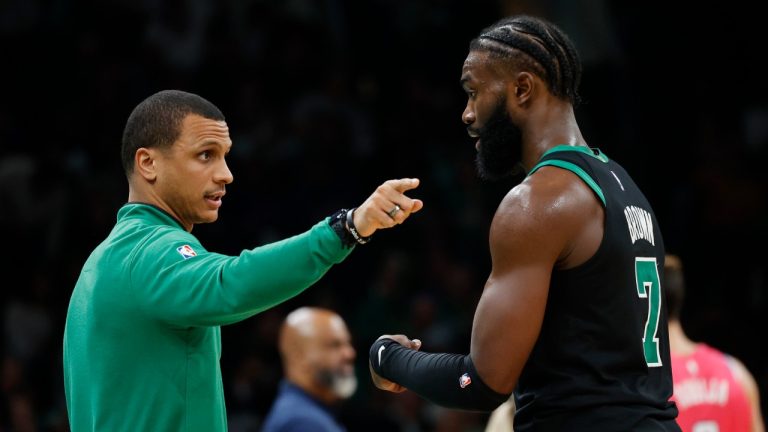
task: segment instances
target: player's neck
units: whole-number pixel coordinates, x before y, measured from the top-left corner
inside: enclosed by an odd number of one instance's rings
[[[523,139],[523,164],[527,172],[533,167],[547,150],[558,145],[586,145],[575,118],[572,105],[555,98],[539,105],[532,115],[532,126],[526,128]]]
[[[693,354],[696,350],[697,344],[689,339],[685,334],[682,328],[682,326],[679,320],[669,320],[668,325],[669,331],[670,349],[673,354],[681,356],[685,356]]]

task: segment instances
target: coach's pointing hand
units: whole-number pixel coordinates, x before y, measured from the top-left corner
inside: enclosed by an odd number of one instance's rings
[[[423,206],[423,202],[418,199],[411,199],[403,193],[419,186],[419,179],[406,179],[390,180],[380,185],[368,199],[353,212],[354,224],[359,234],[364,237],[372,235],[377,229],[390,228],[405,221],[411,214],[420,210]]]

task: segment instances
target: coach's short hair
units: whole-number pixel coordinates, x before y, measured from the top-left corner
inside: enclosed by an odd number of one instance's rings
[[[195,114],[211,120],[224,121],[224,116],[218,108],[207,100],[195,94],[177,90],[164,90],[150,96],[137,105],[128,118],[122,137],[121,155],[123,167],[127,176],[133,172],[135,152],[140,148],[169,148],[178,138],[181,132],[181,123],[188,114]]]

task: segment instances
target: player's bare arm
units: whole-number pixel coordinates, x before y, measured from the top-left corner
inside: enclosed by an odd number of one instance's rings
[[[511,191],[500,204],[491,227],[490,242],[493,267],[476,311],[469,356],[423,353],[418,357],[410,355],[406,367],[385,364],[387,360],[396,363],[396,356],[372,359],[370,363],[393,373],[383,378],[371,368],[375,385],[385,390],[408,388],[428,399],[446,406],[475,410],[492,409],[506,399],[514,387],[524,364],[538,336],[543,319],[552,268],[568,268],[586,261],[598,248],[602,235],[602,207],[590,189],[572,173],[554,167],[541,170]],[[439,368],[445,368],[447,377],[461,375],[462,368],[474,369],[481,382],[472,383],[470,377],[465,384],[466,389],[474,385],[478,392],[451,393],[451,386],[442,387],[431,384],[444,379]],[[397,352],[392,345],[374,344],[374,350]],[[401,340],[395,339],[401,345],[407,347]]]
[[[544,168],[512,190],[502,201],[491,225],[490,242],[492,269],[476,311],[473,325],[470,354],[481,377],[495,391],[506,394],[511,393],[539,334],[544,315],[551,275],[553,268],[570,268],[582,263],[596,251],[602,236],[602,207],[589,188],[571,172],[556,168]]]

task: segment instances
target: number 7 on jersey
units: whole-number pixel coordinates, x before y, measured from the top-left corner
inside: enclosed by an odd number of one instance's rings
[[[640,298],[648,298],[648,313],[643,336],[643,350],[648,367],[658,367],[662,366],[661,359],[659,352],[659,340],[657,336],[659,317],[661,309],[661,293],[660,280],[657,267],[657,261],[655,257],[635,257],[635,264],[637,292]]]

